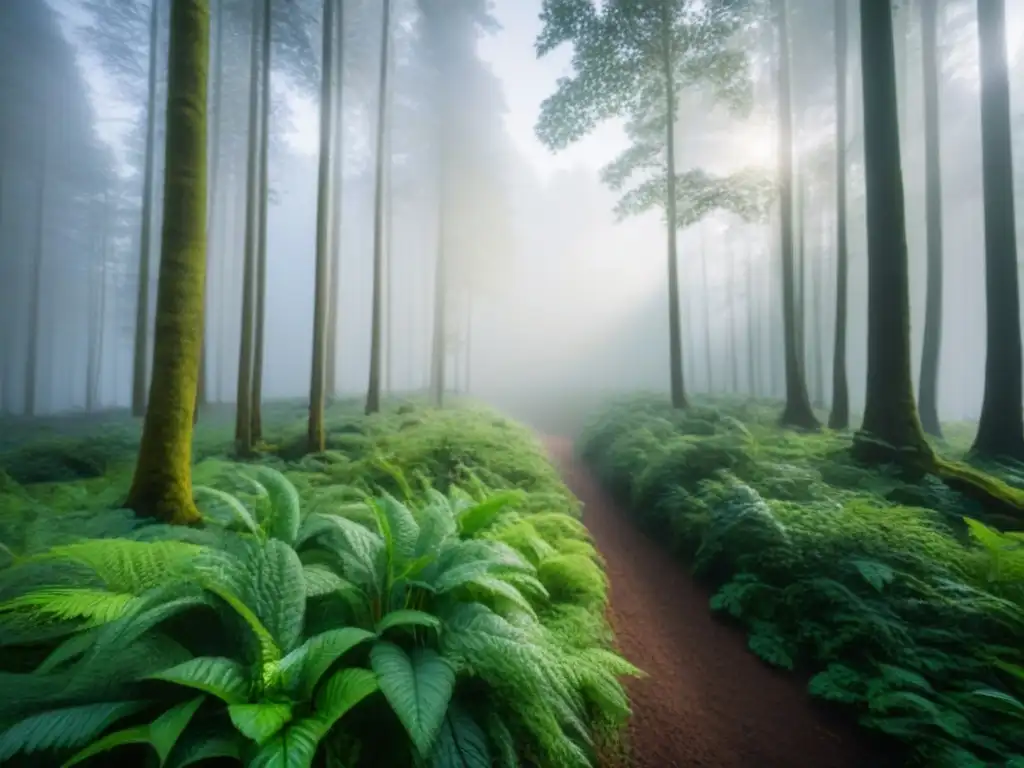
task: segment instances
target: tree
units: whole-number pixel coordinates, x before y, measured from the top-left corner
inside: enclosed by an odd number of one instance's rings
[[[720,190],[707,175],[697,170],[680,182],[676,167],[675,136],[678,97],[682,87],[709,82],[718,97],[735,106],[744,107],[750,98],[746,54],[731,47],[731,39],[741,23],[733,2],[695,3],[684,0],[644,0],[604,4],[600,9],[582,0],[545,0],[541,16],[544,25],[536,46],[539,57],[546,55],[564,42],[574,43],[573,76],[560,79],[556,92],[544,101],[535,131],[542,142],[557,151],[591,131],[601,120],[625,115],[633,146],[605,171],[605,180],[614,187],[623,185],[635,171],[653,171],[652,176],[625,195],[618,209],[622,215],[661,206],[666,213],[671,397],[675,408],[687,405],[682,362],[676,229],[690,222],[710,193]],[[689,214],[679,211],[679,200],[690,200]]]
[[[778,140],[783,315],[785,390],[785,407],[780,421],[783,425],[816,430],[820,425],[812,410],[798,350],[801,337],[797,330],[798,315],[795,290],[793,211],[793,142],[788,21],[785,0],[774,0],[779,41],[778,62],[778,83],[779,117]]]
[[[915,404],[911,373],[908,249],[906,238],[891,0],[861,0],[861,59],[864,114],[864,152],[868,250],[868,336],[866,400],[862,426],[855,439],[855,450],[864,459],[890,461],[896,456],[916,462],[934,464],[934,457],[922,431]]]
[[[143,181],[142,224],[140,239],[137,295],[132,388],[132,411],[134,416],[141,416],[145,414],[148,364],[150,271],[152,255],[151,248],[155,184],[157,80],[159,64],[159,25],[160,11],[159,0],[150,0],[148,85],[147,94],[145,166]]]
[[[846,429],[849,425],[849,398],[846,349],[848,305],[848,249],[847,226],[847,76],[848,54],[848,10],[846,0],[835,0],[835,66],[836,88],[836,179],[836,298],[832,385],[832,404],[828,424],[831,429]]]
[[[384,208],[385,160],[385,135],[387,116],[389,78],[390,20],[391,0],[384,0],[382,19],[378,104],[376,127],[376,162],[375,166],[373,275],[372,290],[371,347],[368,388],[365,408],[366,414],[377,413],[380,408],[382,349],[381,351],[382,292],[385,226]]]
[[[322,452],[325,448],[324,414],[326,390],[326,378],[325,367],[329,292],[330,240],[330,219],[333,197],[331,178],[331,143],[334,127],[332,107],[335,89],[333,61],[334,57],[334,0],[323,0],[320,114],[320,136],[318,178],[314,313],[310,398],[307,435],[307,447],[310,452]]]
[[[136,467],[125,507],[170,523],[187,524],[201,519],[192,497],[191,470],[192,415],[196,400],[204,311],[205,255],[207,103],[209,44],[209,0],[173,0],[171,11],[163,221],[154,342],[153,374]]]
[[[263,20],[260,73],[261,78],[260,103],[258,174],[259,207],[257,220],[258,232],[256,262],[252,384],[250,398],[250,422],[251,440],[258,441],[262,439],[262,385],[264,368],[267,273],[267,252],[269,185],[269,168],[268,155],[270,140],[269,134],[271,62],[272,0],[264,0],[262,16]]]
[[[985,267],[987,336],[984,395],[978,430],[972,449],[977,455],[1024,460],[1024,414],[1022,410],[1022,359],[1015,223],[1011,125],[1004,0],[978,0],[977,7],[981,85],[981,111],[985,252]]]
[[[253,4],[250,58],[250,83],[248,120],[249,132],[246,175],[246,196],[243,274],[241,284],[242,291],[238,374],[237,379],[235,440],[236,452],[243,457],[251,452],[253,441],[252,426],[253,364],[256,287],[261,235],[260,230],[261,199],[264,195],[260,185],[262,177],[260,170],[262,136],[260,132],[261,99],[260,78],[269,75],[261,72],[260,17],[259,6]]]
[[[941,347],[943,277],[943,239],[941,158],[939,104],[939,76],[940,66],[937,41],[940,0],[920,2],[922,37],[924,116],[927,271],[925,320],[919,386],[919,408],[923,428],[929,434],[941,438],[941,429],[938,412],[938,393]]]

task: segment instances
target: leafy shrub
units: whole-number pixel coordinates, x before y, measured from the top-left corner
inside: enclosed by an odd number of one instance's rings
[[[630,708],[617,678],[637,671],[609,649],[602,618],[605,579],[582,525],[562,512],[532,513],[526,492],[468,491],[451,484],[446,495],[428,485],[416,493],[397,469],[388,478],[406,491],[404,500],[347,489],[348,503],[303,504],[298,489],[282,473],[265,466],[231,473],[223,483],[242,492],[210,487],[196,489],[207,526],[197,529],[152,525],[134,528],[121,538],[89,539],[18,557],[0,576],[0,644],[5,647],[0,685],[0,758],[39,766],[52,757],[75,763],[112,750],[136,750],[135,764],[149,751],[162,765],[183,766],[219,757],[254,766],[309,766],[318,758],[337,765],[511,766],[526,763],[590,766],[603,739],[619,731]]]
[[[1024,765],[1024,680],[1024,534],[997,532],[978,521],[979,507],[948,488],[927,481],[911,482],[894,471],[859,466],[847,457],[847,437],[829,432],[806,436],[781,431],[754,404],[709,415],[706,405],[695,412],[675,411],[662,400],[642,398],[613,405],[590,422],[579,448],[610,490],[622,499],[640,524],[653,530],[717,588],[710,607],[733,617],[748,627],[750,649],[771,665],[815,673],[809,685],[813,695],[854,708],[863,724],[902,740],[921,764],[935,766]]]

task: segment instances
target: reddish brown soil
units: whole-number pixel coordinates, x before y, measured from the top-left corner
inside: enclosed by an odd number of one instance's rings
[[[748,651],[743,631],[717,621],[708,607],[709,594],[663,548],[630,524],[584,466],[573,457],[570,442],[556,437],[545,441],[568,486],[584,504],[584,520],[606,561],[610,585],[610,618],[622,653],[649,676],[627,682],[634,712],[628,734],[634,768],[876,768],[886,762],[850,724],[838,725],[808,697],[800,680],[771,669]]]

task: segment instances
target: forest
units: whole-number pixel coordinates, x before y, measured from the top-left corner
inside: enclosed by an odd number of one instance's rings
[[[0,0],[0,650],[0,765],[297,768],[886,768],[1024,768],[1024,380],[1017,193],[1024,192],[1024,4],[1002,0]]]

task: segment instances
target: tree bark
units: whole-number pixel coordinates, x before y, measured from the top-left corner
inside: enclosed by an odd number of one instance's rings
[[[382,352],[381,348],[382,338],[381,328],[382,314],[385,222],[384,211],[385,138],[389,84],[390,12],[391,0],[384,0],[381,39],[377,125],[374,210],[374,240],[370,364],[365,413],[370,414],[380,411]]]
[[[668,3],[664,7],[662,26],[663,31],[662,46],[663,71],[667,120],[666,137],[666,204],[667,234],[670,370],[671,401],[674,408],[683,408],[688,405],[684,383],[681,340],[677,236],[675,148],[674,131],[676,112],[676,101],[671,28]]]
[[[892,461],[894,457],[933,464],[933,456],[922,432],[914,400],[911,369],[908,255],[905,230],[905,219],[891,6],[889,0],[861,0],[861,51],[864,122],[866,207],[868,238],[868,334],[866,402],[863,423],[854,444],[857,455],[868,460]]]
[[[1022,359],[1015,223],[1010,103],[1004,0],[978,0],[977,7],[981,84],[981,111],[985,247],[985,265],[987,337],[984,394],[978,430],[972,449],[977,455],[1024,460],[1024,415],[1022,411]]]
[[[47,157],[49,151],[45,128],[40,160],[41,170],[39,181],[37,198],[36,247],[33,261],[32,284],[29,307],[28,347],[26,361],[24,385],[24,413],[28,416],[37,416],[37,382],[41,340],[40,328],[42,312],[43,266],[45,247],[47,181],[50,170],[48,166]]]
[[[938,24],[939,0],[931,0],[920,4],[922,32],[923,67],[926,218],[927,254],[927,272],[925,318],[919,386],[919,405],[922,427],[927,433],[937,437],[942,436],[938,410],[938,393],[941,347],[943,284],[943,234],[939,91]]]
[[[251,439],[255,442],[262,440],[262,391],[264,367],[267,273],[267,261],[269,170],[268,154],[270,137],[269,132],[271,60],[271,21],[272,5],[271,0],[263,0],[263,24],[261,44],[261,84],[258,170],[258,193],[259,197],[257,251],[256,258],[254,340],[250,410]]]
[[[784,329],[785,403],[781,425],[811,430],[818,429],[820,425],[811,408],[798,351],[800,336],[797,331],[798,317],[794,287],[793,178],[793,152],[789,39],[786,0],[774,0],[780,42],[778,68],[779,96],[779,132],[778,137],[782,280],[783,323]]]
[[[848,48],[848,13],[846,0],[835,0],[835,20],[836,54],[835,64],[837,97],[836,105],[836,300],[832,382],[832,403],[828,424],[831,429],[844,430],[849,427],[849,397],[846,353],[848,301],[847,177],[847,88]]]
[[[333,99],[334,89],[333,67],[334,49],[333,42],[334,0],[324,0],[322,39],[321,88],[320,101],[320,135],[318,181],[314,311],[310,398],[307,434],[307,447],[310,453],[321,452],[325,449],[324,413],[326,394],[325,360],[326,354],[330,252],[330,220],[333,201],[331,178],[331,151],[333,124]]]
[[[152,229],[153,217],[156,140],[157,84],[159,42],[159,14],[160,0],[151,0],[150,23],[148,89],[145,162],[143,180],[143,187],[136,317],[134,333],[133,381],[132,394],[132,414],[140,418],[146,412],[147,375],[148,369],[149,303]]]
[[[707,391],[709,395],[714,393],[714,383],[713,360],[711,338],[711,328],[710,293],[708,275],[708,264],[705,231],[701,226],[700,231],[700,241],[702,270],[704,323],[703,322],[705,362],[708,386]]]
[[[193,410],[195,403],[203,322],[205,279],[205,252],[207,103],[209,43],[209,0],[174,0],[171,10],[163,221],[154,342],[154,368],[137,463],[125,507],[170,523],[189,524],[201,519],[192,497],[191,464]]]
[[[250,85],[247,129],[248,139],[246,178],[247,187],[240,331],[239,357],[236,398],[235,449],[238,456],[248,456],[252,451],[252,396],[254,329],[254,310],[258,253],[258,231],[260,204],[260,190],[258,172],[260,152],[259,118],[260,114],[260,7],[253,4],[250,49]]]
[[[333,113],[334,134],[332,168],[332,188],[333,202],[330,214],[330,239],[329,294],[327,308],[325,388],[327,398],[332,398],[338,394],[337,375],[338,331],[340,308],[340,261],[342,253],[342,235],[344,184],[344,118],[343,105],[344,83],[344,2],[340,2],[334,12],[335,36],[339,48],[333,62],[336,85]]]

